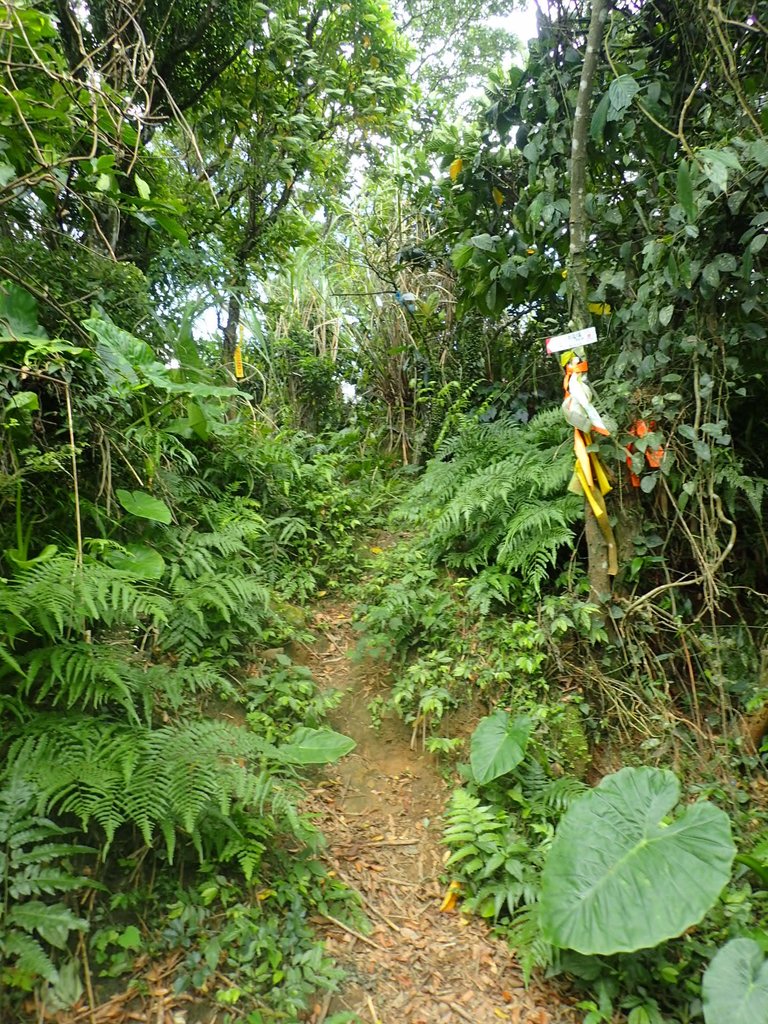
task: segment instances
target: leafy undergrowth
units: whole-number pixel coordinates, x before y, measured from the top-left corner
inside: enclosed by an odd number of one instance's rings
[[[219,1019],[295,1021],[315,991],[335,985],[338,976],[307,920],[317,911],[354,916],[355,901],[318,860],[323,838],[300,806],[307,767],[336,760],[354,745],[324,723],[334,695],[320,693],[309,673],[278,652],[287,643],[308,638],[305,605],[323,587],[338,585],[353,572],[361,530],[374,526],[397,481],[382,480],[378,450],[353,428],[322,437],[269,431],[237,407],[248,398],[229,386],[210,384],[210,374],[195,358],[173,371],[147,345],[100,316],[86,322],[93,349],[49,340],[36,322],[36,301],[17,289],[4,297],[25,313],[26,339],[10,338],[4,350],[16,396],[4,405],[5,444],[20,472],[14,491],[15,517],[0,530],[0,900],[0,1012],[4,1017],[89,1014],[108,995],[116,1013],[152,1004],[147,963],[165,964],[163,979],[174,999],[202,999],[219,1008]],[[69,493],[68,415],[81,446],[102,463],[103,473],[82,473],[74,514]],[[58,402],[61,387],[70,388],[71,408]]]
[[[393,710],[412,728],[413,742],[440,754],[456,787],[446,809],[444,841],[449,851],[445,881],[454,883],[464,910],[483,917],[516,951],[527,977],[538,971],[568,977],[581,992],[585,1024],[607,1024],[624,1015],[631,1024],[718,1024],[724,983],[735,1006],[748,1005],[758,1020],[768,1012],[764,957],[768,950],[768,794],[762,761],[744,746],[737,730],[718,736],[711,727],[721,720],[723,686],[736,695],[751,647],[720,648],[729,677],[700,685],[695,696],[675,682],[673,653],[667,656],[666,682],[650,677],[646,662],[628,662],[625,638],[590,605],[572,574],[555,576],[563,567],[556,550],[539,541],[537,515],[530,513],[530,532],[514,536],[529,554],[507,572],[509,530],[521,530],[515,502],[539,502],[522,467],[508,478],[509,494],[486,486],[486,453],[493,427],[477,434],[477,459],[465,457],[475,436],[448,446],[394,514],[410,531],[394,548],[375,552],[357,613],[358,656],[379,658],[391,668],[391,690],[370,705],[374,720]],[[510,429],[540,437],[540,429],[501,426],[491,461],[525,450],[525,438],[509,442]],[[583,925],[575,911],[594,886],[605,895],[594,908],[586,904]],[[706,628],[686,634],[687,643],[700,651],[708,644]],[[606,882],[626,859],[616,892]],[[739,982],[738,971],[754,980],[755,991]],[[476,534],[480,501],[485,525]],[[541,558],[524,547],[526,536]]]

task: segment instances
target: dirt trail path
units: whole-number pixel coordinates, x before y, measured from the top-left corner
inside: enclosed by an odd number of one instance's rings
[[[385,688],[375,672],[354,663],[347,657],[355,642],[348,605],[328,604],[316,616],[317,643],[307,661],[321,686],[344,691],[341,706],[330,716],[333,726],[356,739],[357,749],[329,774],[314,794],[329,847],[328,860],[339,876],[362,895],[365,912],[374,926],[370,936],[356,935],[328,921],[322,927],[329,949],[348,974],[342,991],[315,1008],[310,1024],[320,1024],[338,1011],[352,1011],[366,1024],[576,1024],[582,1017],[554,993],[533,986],[525,991],[521,974],[505,943],[491,938],[483,922],[439,911],[444,893],[440,880],[445,849],[440,845],[441,816],[448,790],[429,755],[410,749],[410,732],[400,721],[385,721],[378,732],[371,727],[368,702]]]

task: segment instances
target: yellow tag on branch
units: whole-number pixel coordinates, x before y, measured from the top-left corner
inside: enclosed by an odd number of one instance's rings
[[[589,313],[590,312],[596,315],[611,315],[611,307],[609,303],[605,302],[593,302],[588,304]]]
[[[236,379],[240,379],[244,378],[244,374],[242,352],[240,345],[238,344],[235,348],[233,357],[234,361],[234,371]]]
[[[439,909],[442,912],[451,912],[455,910],[458,899],[461,893],[461,884],[454,879],[450,884]]]

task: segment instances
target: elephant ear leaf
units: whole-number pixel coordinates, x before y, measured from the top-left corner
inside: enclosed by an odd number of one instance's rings
[[[672,772],[646,767],[626,768],[603,779],[600,785],[573,803],[560,822],[542,874],[541,916],[545,936],[553,945],[587,954],[610,954],[648,948],[679,934],[700,921],[715,902],[729,879],[735,852],[728,816],[706,800],[687,806],[674,820],[668,817],[680,799],[680,784]]]
[[[513,770],[524,759],[526,748],[534,725],[530,719],[521,716],[513,719],[504,711],[499,710],[481,720],[472,735],[470,762],[475,781],[484,784]]]
[[[314,729],[300,726],[295,731],[288,742],[277,748],[280,759],[291,765],[330,764],[349,754],[356,746],[356,742],[351,738],[327,728]]]
[[[129,492],[118,488],[115,493],[118,500],[125,511],[134,516],[165,524],[170,524],[172,520],[171,510],[164,502],[143,491],[135,491]]]
[[[730,941],[714,956],[703,977],[702,987],[703,1007],[706,1024],[721,1024],[726,1021],[730,1024],[755,1024],[759,1021],[768,1021],[768,962],[757,942],[747,938],[739,938]]]

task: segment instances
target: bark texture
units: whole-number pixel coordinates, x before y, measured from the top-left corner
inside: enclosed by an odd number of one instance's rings
[[[588,271],[586,250],[587,236],[587,220],[585,202],[586,191],[587,143],[594,78],[608,13],[608,0],[593,0],[586,47],[573,123],[571,158],[568,273],[567,278],[570,315],[573,329],[582,329],[590,324],[588,304]],[[611,584],[608,572],[608,553],[606,543],[590,505],[585,501],[586,536],[588,549],[588,571],[592,601],[603,604],[610,593]]]

